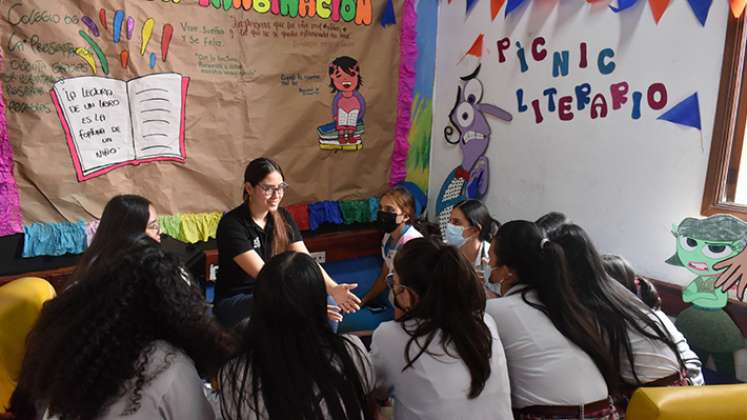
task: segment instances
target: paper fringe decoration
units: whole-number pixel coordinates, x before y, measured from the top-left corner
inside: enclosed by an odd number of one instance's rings
[[[8,136],[4,97],[3,94],[4,90],[2,82],[0,80],[0,236],[5,236],[21,232],[23,231],[19,196],[16,182],[13,173],[13,153]],[[0,73],[2,72],[3,64],[3,54],[0,48]]]
[[[656,119],[672,122],[676,124],[692,127],[701,130],[701,122],[699,108],[698,94],[697,92],[674,106]]]
[[[86,243],[86,247],[90,246],[93,240],[93,238],[99,226],[99,220],[96,219],[89,222],[85,225]]]
[[[67,222],[43,224],[35,224],[24,226],[23,229],[25,235],[22,256],[25,258],[41,256],[59,256],[67,254],[79,254],[83,252],[87,245],[86,226],[83,221],[73,223]]]
[[[414,6],[415,0],[405,0],[403,6],[403,13],[400,37],[400,56],[399,83],[397,107],[397,118],[393,150],[391,160],[391,168],[389,182],[390,186],[394,186],[405,180],[407,173],[406,163],[409,151],[409,142],[408,138],[411,125],[411,113],[414,87],[416,78],[416,66],[418,51],[417,52],[416,35],[417,16]]]
[[[658,24],[661,18],[670,4],[670,0],[649,0],[649,5],[653,14],[655,22]]]
[[[710,8],[713,0],[688,0],[688,1],[693,12],[703,27],[705,25]]]
[[[383,27],[390,25],[396,24],[396,14],[394,9],[393,0],[387,0],[384,10],[380,19],[380,25]]]
[[[747,4],[747,0],[730,0],[730,7],[733,15],[737,18],[741,17],[741,16],[744,11],[745,7]]]
[[[21,230],[25,235],[22,256],[26,258],[42,256],[54,256],[83,253],[91,243],[99,225],[99,219],[86,222],[39,223],[23,226]],[[315,230],[325,223],[339,224],[368,223],[376,221],[379,206],[377,198],[355,200],[325,201],[309,204],[297,204],[286,207],[302,231]],[[215,238],[218,224],[224,213],[220,212],[209,212],[158,216],[162,234],[182,242],[192,244]]]

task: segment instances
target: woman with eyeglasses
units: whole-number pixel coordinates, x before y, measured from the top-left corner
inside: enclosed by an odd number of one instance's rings
[[[394,418],[398,420],[426,419],[431,420],[469,419],[474,420],[499,420],[512,418],[508,372],[504,352],[495,322],[485,311],[485,293],[472,266],[456,248],[424,238],[410,240],[401,248],[394,260],[392,287],[395,304],[404,314],[395,320],[383,323],[374,331],[371,354],[375,370],[377,398],[394,397]]]
[[[224,214],[217,228],[217,245],[219,253],[219,268],[217,276],[214,312],[219,321],[226,326],[232,327],[249,316],[257,275],[267,261],[272,257],[287,251],[309,253],[303,241],[298,227],[289,212],[279,205],[288,186],[278,162],[263,157],[251,161],[244,171],[243,203],[234,209]],[[328,313],[331,319],[340,320],[339,308],[347,312],[353,312],[359,309],[360,300],[349,291],[357,286],[353,284],[336,284],[322,268],[328,294],[336,301],[339,307],[330,306]]]
[[[115,196],[108,201],[102,213],[98,227],[89,246],[77,264],[76,269],[70,281],[70,285],[76,283],[80,278],[84,278],[86,274],[97,261],[102,260],[128,246],[139,236],[144,233],[159,244],[161,240],[159,221],[157,211],[150,201],[142,196],[129,194]]]

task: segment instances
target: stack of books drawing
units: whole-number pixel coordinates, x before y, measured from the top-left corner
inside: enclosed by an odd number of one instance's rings
[[[362,135],[365,131],[363,121],[358,121],[358,123],[352,137],[344,138],[341,139],[336,128],[336,123],[332,122],[318,127],[317,131],[319,139],[320,148],[323,150],[335,150],[356,151],[363,148]]]

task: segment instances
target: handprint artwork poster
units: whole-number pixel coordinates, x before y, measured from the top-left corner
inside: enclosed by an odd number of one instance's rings
[[[685,268],[697,276],[683,291],[683,301],[693,305],[678,315],[676,322],[677,328],[685,335],[689,344],[705,365],[711,355],[718,371],[731,377],[735,376],[733,352],[746,346],[739,328],[723,309],[728,303],[728,289],[740,280],[741,273],[736,272],[741,266],[736,260],[742,255],[747,245],[747,223],[730,215],[717,215],[704,219],[686,218],[678,225],[673,227],[672,233],[676,238],[676,253],[665,262]],[[724,274],[735,281],[726,284]]]
[[[105,174],[119,167],[158,161],[186,162],[185,131],[185,111],[190,78],[177,73],[164,72],[148,74],[127,81],[109,76],[111,65],[101,46],[109,41],[120,50],[120,64],[123,71],[128,71],[132,54],[128,51],[139,52],[142,60],[147,60],[150,69],[154,69],[158,60],[157,54],[148,48],[157,28],[155,18],[137,19],[131,16],[126,17],[123,9],[114,11],[110,26],[106,10],[102,8],[99,13],[99,25],[89,16],[82,16],[79,34],[84,46],[75,48],[75,54],[87,63],[93,75],[67,78],[56,81],[49,92],[67,141],[78,181],[82,182]],[[161,60],[166,62],[174,28],[170,23],[163,23],[160,34]],[[132,38],[135,32],[139,32],[139,47]],[[105,77],[96,75],[99,68]],[[107,32],[111,25],[111,35]]]

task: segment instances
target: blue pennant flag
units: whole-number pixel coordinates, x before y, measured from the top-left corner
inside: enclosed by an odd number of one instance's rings
[[[507,16],[516,9],[523,3],[524,3],[524,0],[508,0],[506,5],[505,8],[505,16]]]
[[[638,1],[639,0],[618,0],[618,7],[616,8],[611,5],[609,7],[613,12],[618,13],[631,7],[635,5]]]
[[[674,123],[691,127],[701,130],[701,121],[700,117],[698,96],[696,92],[670,109],[656,119],[669,121]]]
[[[469,14],[479,0],[466,0],[466,12],[468,16]]]
[[[396,16],[393,3],[393,0],[387,0],[383,13],[380,19],[380,23],[382,27],[387,27],[385,26],[396,24]]]
[[[700,22],[702,26],[705,26],[706,21],[710,8],[712,4],[712,0],[688,0],[691,8],[696,16]]]

